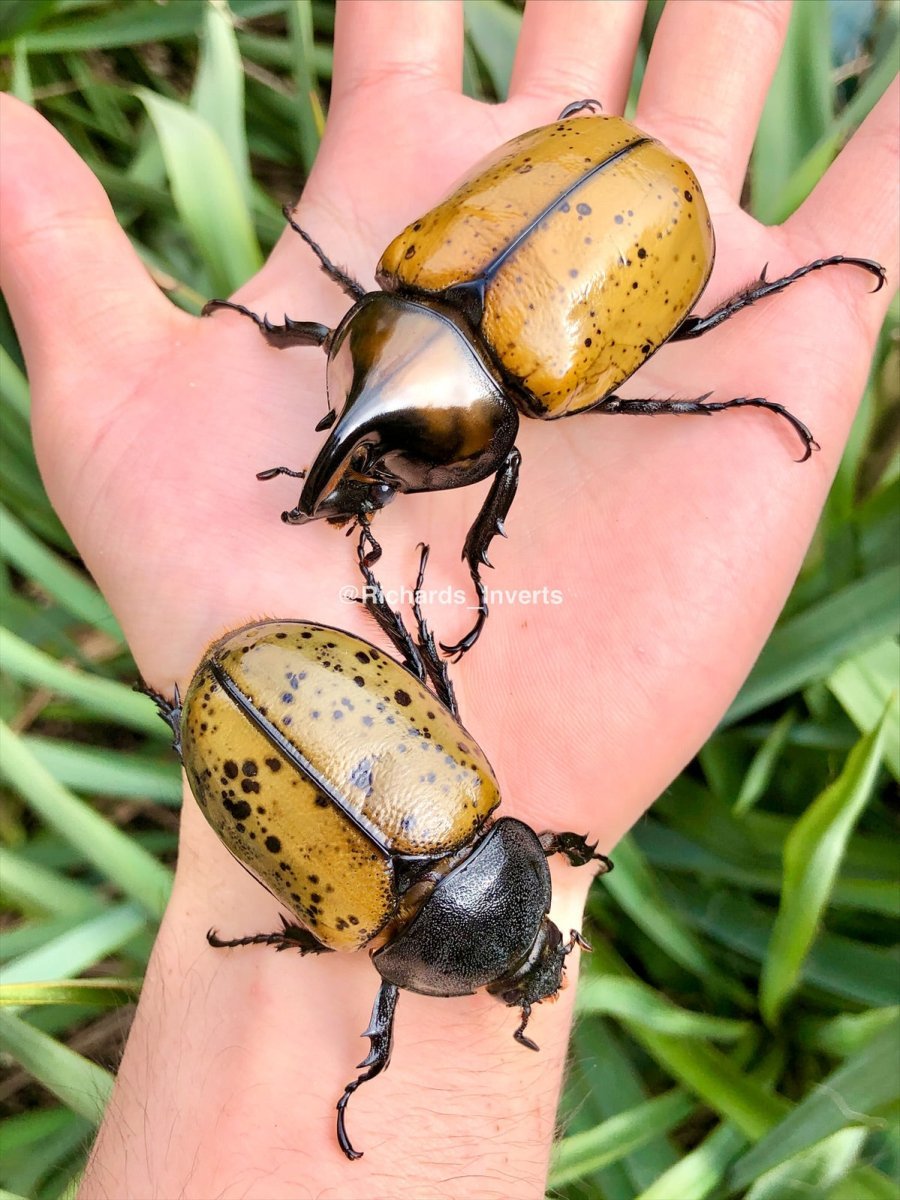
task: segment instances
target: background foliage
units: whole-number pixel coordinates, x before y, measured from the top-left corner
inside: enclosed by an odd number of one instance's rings
[[[779,626],[719,731],[616,853],[617,870],[592,897],[588,927],[596,952],[586,960],[552,1189],[563,1196],[611,1200],[699,1200],[708,1197],[894,1200],[900,1171],[897,917],[900,898],[891,796],[900,771],[897,434],[900,313],[895,298],[860,416],[811,553]],[[151,704],[129,691],[135,672],[120,632],[44,496],[28,437],[28,387],[6,310],[0,314],[0,402],[4,429],[0,639],[2,948],[0,1027],[3,1047],[0,1195],[46,1200],[71,1194],[107,1096],[170,878],[176,844],[179,773]],[[6,0],[0,8],[0,43],[8,87],[51,119],[100,177],[144,262],[175,302],[194,312],[208,295],[227,293],[257,267],[282,229],[281,207],[316,154],[332,67],[333,7],[322,0],[177,0]],[[762,125],[746,187],[746,204],[765,221],[779,221],[801,201],[893,75],[899,57],[897,0],[807,0],[799,5]],[[499,98],[507,86],[520,13],[500,0],[467,3],[466,91]],[[638,66],[639,79],[661,5],[650,4]]]

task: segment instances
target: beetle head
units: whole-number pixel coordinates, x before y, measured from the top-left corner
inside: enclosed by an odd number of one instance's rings
[[[518,414],[462,320],[432,303],[417,302],[379,291],[363,298],[335,332],[328,356],[328,401],[340,414],[306,478],[299,503],[285,519],[296,524],[323,517],[336,524],[382,508],[396,493],[440,490],[471,484],[492,475],[513,445],[518,427]]]
[[[567,953],[560,930],[549,917],[544,916],[537,936],[527,959],[513,972],[490,985],[486,990],[510,1006],[520,1006],[527,1009],[530,1005],[555,995],[562,985],[565,959]]]

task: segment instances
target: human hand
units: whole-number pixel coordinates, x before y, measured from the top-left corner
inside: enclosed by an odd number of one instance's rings
[[[637,395],[762,394],[789,404],[811,425],[824,450],[803,468],[791,465],[789,435],[759,413],[732,414],[710,421],[606,422],[586,417],[556,426],[522,423],[523,481],[491,585],[560,590],[564,604],[533,610],[496,606],[482,642],[457,673],[463,717],[499,770],[508,810],[537,826],[591,830],[607,849],[689,758],[725,709],[771,626],[796,571],[838,459],[890,289],[872,298],[866,277],[847,269],[814,277],[695,344],[663,351],[631,386]],[[122,623],[144,675],[161,689],[186,680],[210,636],[262,613],[307,617],[365,629],[337,596],[353,570],[350,546],[324,525],[286,530],[276,515],[296,497],[253,480],[255,470],[285,459],[306,466],[320,441],[312,427],[323,411],[323,357],[310,350],[278,354],[235,317],[199,322],[171,309],[150,284],[82,164],[33,114],[15,108],[4,114],[4,149],[18,168],[4,180],[4,284],[30,364],[38,451],[50,494]],[[178,884],[123,1073],[118,1112],[136,1103],[152,1122],[172,1099],[190,1113],[200,1069],[206,1072],[208,1107],[180,1124],[164,1165],[146,1146],[146,1177],[176,1185],[198,1146],[223,1142],[217,1094],[234,1092],[234,1122],[246,1119],[239,1098],[255,1094],[254,1137],[223,1139],[250,1167],[270,1110],[285,1120],[271,1175],[286,1194],[293,1154],[308,1152],[307,1178],[348,1186],[344,1160],[332,1161],[330,1097],[348,1077],[346,1050],[365,1018],[375,975],[364,961],[286,964],[249,951],[222,962],[201,941],[205,927],[233,911],[250,930],[272,924],[273,903],[236,869],[188,805]],[[508,104],[486,107],[457,94],[462,32],[457,7],[369,4],[341,12],[328,132],[298,215],[335,259],[366,281],[391,235],[442,195],[473,161],[515,133],[549,121],[571,99],[596,94],[607,112],[621,111],[641,18],[641,6],[530,5]],[[894,171],[888,168],[892,108],[884,101],[801,212],[780,232],[758,227],[735,205],[755,127],[786,19],[784,8],[690,6],[668,11],[657,36],[636,121],[687,159],[699,174],[713,214],[719,251],[709,297],[725,295],[771,262],[770,274],[835,251],[878,257],[896,280]],[[441,1140],[452,1126],[455,1162],[475,1161],[486,1179],[511,1152],[506,1132],[483,1145],[486,1112],[515,1137],[516,1182],[503,1175],[504,1194],[533,1194],[542,1178],[565,1032],[563,1013],[536,1015],[542,1059],[529,1063],[509,1037],[508,1014],[484,998],[444,1005],[403,996],[396,1063],[380,1082],[380,1114],[362,1100],[351,1114],[356,1140],[370,1151],[350,1182],[367,1195],[396,1163],[428,1161],[415,1182],[448,1176]],[[474,491],[402,499],[379,519],[378,536],[388,550],[377,571],[392,587],[412,582],[416,541],[434,545],[429,587],[461,582],[455,555],[480,498]],[[347,303],[290,233],[239,298],[256,309],[335,323]],[[224,1021],[184,1033],[179,1064],[147,1052],[161,986],[176,1029],[198,988]],[[585,873],[562,868],[556,880],[560,924],[578,923]],[[280,1047],[309,1048],[306,1108]],[[209,1193],[235,1164],[222,1154],[193,1180]],[[232,1048],[259,1037],[263,1055],[254,1072]],[[602,46],[608,67],[601,74],[591,53],[572,63],[572,46]],[[447,1051],[460,1038],[476,1066],[468,1076]],[[447,641],[458,631],[435,609],[429,615]],[[459,1110],[444,1116],[421,1109],[446,1103]],[[143,1151],[126,1141],[131,1172]],[[303,986],[310,999],[301,1013],[294,999]],[[375,1130],[385,1128],[388,1168]],[[255,997],[245,1020],[240,997]]]

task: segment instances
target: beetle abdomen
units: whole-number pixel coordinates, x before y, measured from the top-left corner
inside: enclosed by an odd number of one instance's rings
[[[501,369],[515,385],[519,402],[531,416],[555,417],[586,408],[613,390],[667,339],[703,290],[713,264],[714,242],[709,213],[692,170],[661,145],[621,118],[592,116],[567,119],[515,138],[474,171],[450,198],[410,226],[385,250],[376,276],[383,287],[435,294],[462,283],[482,281],[485,305],[479,331]]]

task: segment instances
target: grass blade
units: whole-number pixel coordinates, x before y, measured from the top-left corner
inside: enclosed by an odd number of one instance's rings
[[[113,1078],[109,1073],[35,1028],[26,1021],[0,1009],[0,1044],[16,1061],[71,1109],[95,1125],[99,1123],[112,1090]]]
[[[826,906],[852,830],[871,795],[881,758],[886,713],[876,730],[861,741],[851,754],[840,777],[818,797],[795,825],[785,844],[783,892],[761,976],[760,1007],[764,1018],[771,1027],[776,1024],[789,997],[799,985],[801,968],[814,939],[819,921]]]
[[[609,1119],[595,1128],[563,1139],[555,1148],[549,1179],[550,1188],[555,1189],[577,1180],[622,1157],[681,1124],[694,1110],[695,1102],[678,1088]]]
[[[57,783],[29,752],[25,742],[0,722],[0,759],[3,775],[36,812],[67,841],[78,848],[86,859],[152,916],[161,917],[171,889],[172,873],[130,838]]]
[[[762,1174],[848,1125],[877,1123],[877,1113],[900,1096],[900,1075],[896,1069],[900,1057],[900,1022],[894,1022],[878,1034],[860,1051],[830,1075],[793,1110],[735,1164],[729,1179],[730,1188],[735,1192],[746,1187]]]
[[[185,106],[141,87],[135,91],[145,106],[158,136],[178,214],[207,267],[214,290],[220,295],[229,295],[261,267],[262,259],[241,182],[217,133],[203,117]]]

